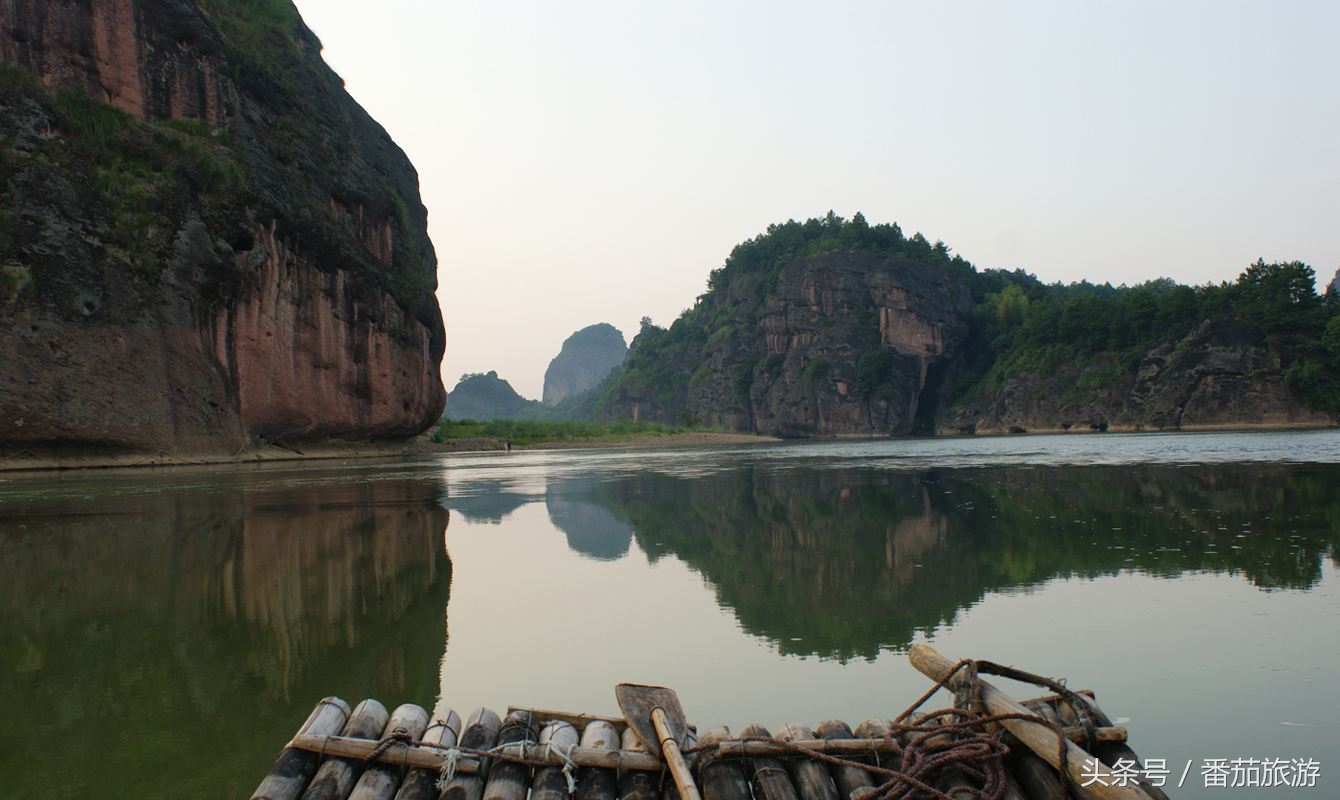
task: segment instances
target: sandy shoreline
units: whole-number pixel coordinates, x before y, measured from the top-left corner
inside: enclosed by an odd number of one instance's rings
[[[234,454],[209,454],[187,455],[156,453],[111,455],[103,454],[80,454],[62,455],[17,453],[0,456],[0,472],[13,472],[146,467],[197,466],[302,461],[419,457],[450,453],[493,452],[505,450],[505,441],[489,437],[463,438],[439,444],[432,442],[426,434],[409,440],[390,442],[314,444],[295,447],[268,446],[248,449]],[[779,442],[779,438],[756,435],[707,432],[691,432],[678,434],[632,436],[616,440],[556,442],[514,447],[514,451],[568,449],[711,446]]]
[[[514,444],[513,451],[585,449],[609,449],[663,447],[682,447],[772,443],[784,441],[780,438],[762,435],[716,432],[686,432],[660,435],[651,434],[635,435],[611,440],[584,440],[545,442],[522,446]],[[439,444],[430,445],[432,452],[451,453],[488,452],[505,450],[504,440],[487,437],[473,437],[453,440]]]

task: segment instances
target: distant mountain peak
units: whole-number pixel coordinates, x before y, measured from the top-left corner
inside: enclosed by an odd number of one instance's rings
[[[522,418],[527,410],[540,406],[537,402],[520,396],[506,380],[499,377],[496,371],[491,370],[486,373],[465,373],[447,396],[446,407],[443,416],[449,419],[469,419],[485,421],[496,419],[513,419]]]
[[[622,332],[610,324],[602,322],[585,327],[573,333],[565,340],[559,353],[550,363],[546,371],[542,398],[545,405],[555,405],[567,398],[581,394],[596,386],[623,361],[628,349]]]

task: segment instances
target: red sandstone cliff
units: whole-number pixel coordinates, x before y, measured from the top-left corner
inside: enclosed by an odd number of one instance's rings
[[[0,325],[0,458],[62,456],[227,456],[264,446],[404,438],[426,429],[441,413],[445,394],[437,372],[445,339],[436,299],[436,262],[413,167],[387,134],[343,90],[341,81],[319,58],[320,45],[287,2],[262,6],[230,0],[88,0],[84,2],[0,1]]]
[[[968,332],[972,300],[965,276],[948,266],[862,252],[837,252],[789,260],[772,275],[745,274],[713,290],[669,332],[647,327],[634,342],[622,373],[617,373],[606,393],[602,413],[608,418],[640,418],[675,423],[689,421],[711,426],[783,436],[910,433],[922,409],[936,401],[932,371],[953,359]]]

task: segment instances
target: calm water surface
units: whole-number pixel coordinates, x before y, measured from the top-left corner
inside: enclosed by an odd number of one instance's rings
[[[675,450],[530,452],[386,463],[317,464],[0,476],[0,740],[0,797],[246,797],[313,704],[326,694],[455,707],[534,705],[614,714],[613,685],[622,679],[671,684],[699,725],[862,719],[896,714],[929,685],[904,659],[910,643],[929,641],[948,656],[1002,661],[1094,688],[1109,715],[1129,718],[1133,746],[1146,758],[1165,758],[1175,772],[1196,761],[1178,797],[1340,797],[1340,431],[1303,433],[1122,435],[854,442]],[[1205,758],[1318,759],[1322,777],[1314,790],[1205,789],[1199,773]]]

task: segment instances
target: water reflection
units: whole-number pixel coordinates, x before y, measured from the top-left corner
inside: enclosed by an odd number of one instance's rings
[[[1169,578],[1191,570],[1239,574],[1262,589],[1309,588],[1321,580],[1323,556],[1335,559],[1340,538],[1340,499],[1333,490],[1340,472],[1336,465],[1220,465],[1201,467],[1058,467],[894,472],[847,468],[771,470],[757,466],[719,472],[708,481],[650,472],[599,482],[559,482],[545,495],[551,519],[578,553],[611,559],[625,553],[628,527],[648,558],[676,557],[704,576],[747,631],[772,641],[782,652],[840,658],[873,658],[882,649],[905,647],[917,633],[947,622],[989,592],[1014,591],[1060,577],[1094,577],[1131,569]]]
[[[500,524],[504,518],[533,499],[526,494],[513,490],[511,482],[502,480],[483,480],[472,483],[463,491],[451,494],[444,506],[458,514],[466,521],[493,524]]]
[[[125,493],[82,499],[32,497],[5,507],[0,533],[0,714],[21,724],[0,735],[0,771],[12,796],[73,796],[93,791],[108,797],[247,796],[264,765],[316,700],[327,694],[425,702],[436,696],[451,572],[443,545],[448,513],[436,503],[437,483],[419,479],[270,488],[226,486],[187,492]]]
[[[597,560],[615,560],[627,554],[634,536],[629,524],[611,509],[590,500],[599,483],[593,477],[564,479],[550,482],[546,488],[545,502],[550,522],[565,534],[569,548],[580,555]]]

